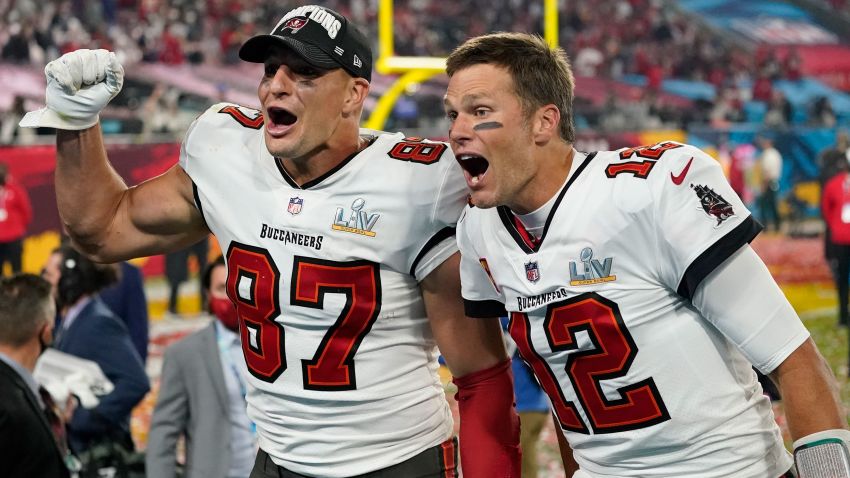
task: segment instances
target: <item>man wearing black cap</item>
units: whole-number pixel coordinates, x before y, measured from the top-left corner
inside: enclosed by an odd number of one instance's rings
[[[97,114],[120,89],[124,71],[111,53],[102,50],[73,52],[47,65],[47,108],[26,115],[22,125],[58,127],[56,187],[60,213],[74,242],[95,260],[107,262],[176,250],[214,233],[225,255],[228,268],[227,292],[238,311],[243,352],[248,370],[247,413],[256,424],[260,449],[251,477],[456,477],[459,470],[451,417],[436,371],[437,344],[455,377],[461,417],[461,453],[465,477],[519,477],[518,419],[512,405],[512,383],[498,321],[467,319],[461,301],[454,227],[466,203],[465,183],[447,145],[397,134],[358,130],[371,76],[372,55],[367,41],[345,17],[320,6],[302,6],[287,13],[270,33],[249,39],[240,50],[241,59],[265,64],[258,90],[261,110],[225,103],[215,105],[195,121],[184,139],[178,164],[161,176],[129,189],[110,167],[104,151]]]

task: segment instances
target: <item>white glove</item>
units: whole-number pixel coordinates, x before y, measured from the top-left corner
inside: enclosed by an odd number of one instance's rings
[[[89,128],[98,122],[100,112],[112,98],[119,93],[123,85],[124,71],[113,52],[101,49],[97,50],[80,49],[66,54],[46,65],[45,74],[47,79],[46,96],[46,107],[26,114],[18,125],[26,128],[45,127],[67,130],[80,130]]]

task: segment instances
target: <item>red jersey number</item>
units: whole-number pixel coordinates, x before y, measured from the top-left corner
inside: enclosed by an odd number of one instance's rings
[[[329,293],[343,293],[347,298],[338,320],[329,328],[312,360],[301,360],[305,389],[316,390],[356,390],[356,380],[354,357],[360,344],[378,317],[380,308],[380,277],[378,264],[367,261],[338,262],[296,257],[293,272],[291,296],[293,305],[322,309],[325,295]]]
[[[268,250],[233,242],[228,250],[226,263],[228,267],[227,284],[227,293],[230,299],[236,306],[239,317],[241,343],[249,372],[258,379],[268,382],[274,382],[287,367],[284,352],[284,327],[275,320],[281,313],[279,298],[280,273]]]
[[[254,115],[250,116],[246,114],[238,107],[232,105],[228,105],[221,109],[219,113],[227,114],[244,127],[257,130],[261,129],[264,123],[264,118],[261,112],[253,109]]]
[[[523,357],[531,366],[555,406],[556,413],[563,428],[581,433],[588,433],[588,424],[593,433],[612,433],[648,427],[666,421],[670,417],[654,381],[651,377],[617,389],[620,398],[608,399],[599,382],[625,376],[637,354],[638,349],[623,321],[617,304],[595,293],[587,293],[549,306],[544,323],[545,336],[553,353],[578,349],[576,337],[581,330],[587,334],[594,346],[588,350],[569,354],[564,370],[589,421],[587,425],[581,420],[574,403],[566,401],[556,375],[531,344],[527,314],[513,313],[509,330]]]
[[[302,360],[303,387],[312,390],[356,390],[355,355],[359,346],[377,319],[380,309],[380,278],[378,265],[367,261],[338,262],[296,257],[293,265],[290,305],[322,309],[325,295],[329,293],[340,293],[346,295],[346,303],[334,324],[329,327],[311,360]],[[234,242],[227,253],[227,294],[236,305],[240,320],[240,336],[248,370],[255,378],[272,383],[287,369],[283,325],[277,321],[282,311],[279,301],[280,273],[268,250]]]
[[[682,147],[682,144],[666,141],[654,145],[642,146],[626,149],[620,152],[620,158],[624,160],[628,159],[634,155],[643,158],[654,160],[658,160],[666,151]]]
[[[682,147],[681,144],[668,141],[649,146],[642,146],[623,150],[619,154],[620,159],[626,160],[634,156],[647,159],[643,161],[631,161],[611,164],[606,167],[606,174],[608,178],[613,178],[620,174],[627,173],[631,174],[638,178],[646,179],[656,163],[666,151]]]
[[[419,163],[424,164],[430,164],[438,162],[446,148],[446,144],[438,143],[422,142],[420,138],[405,138],[405,140],[396,144],[387,154],[394,159]]]

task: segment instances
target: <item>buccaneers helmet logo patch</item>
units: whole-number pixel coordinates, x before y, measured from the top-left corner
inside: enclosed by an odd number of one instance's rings
[[[723,221],[731,217],[735,216],[732,205],[712,189],[707,186],[701,185],[696,185],[692,184],[691,187],[695,192],[699,198],[701,206],[705,213],[717,220],[715,227],[719,227]]]
[[[294,17],[285,22],[278,33],[282,32],[287,29],[291,29],[293,34],[298,32],[301,28],[305,26],[309,20],[307,18],[299,17]]]

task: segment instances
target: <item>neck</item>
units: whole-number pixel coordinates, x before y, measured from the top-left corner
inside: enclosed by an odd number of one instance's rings
[[[302,185],[319,178],[338,166],[350,156],[364,149],[367,145],[359,135],[359,128],[356,124],[352,126],[345,124],[343,129],[325,143],[297,158],[280,158],[286,171],[297,185]]]
[[[535,153],[541,159],[537,174],[531,178],[529,182],[518,196],[513,204],[507,204],[514,213],[522,215],[537,210],[558,193],[561,187],[565,182],[571,168],[575,153],[572,144],[558,141]]]
[[[38,339],[34,338],[22,347],[14,347],[7,345],[0,345],[0,352],[12,359],[30,372],[33,373],[39,354],[39,348]]]

